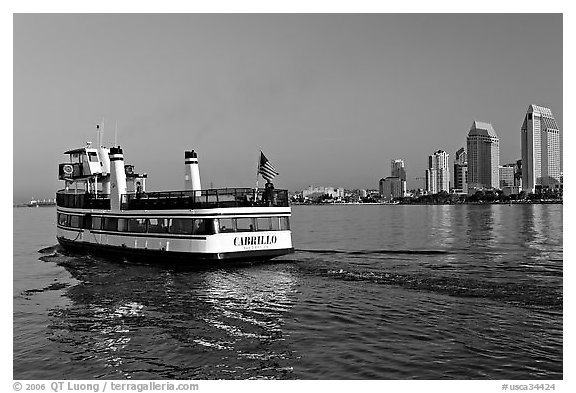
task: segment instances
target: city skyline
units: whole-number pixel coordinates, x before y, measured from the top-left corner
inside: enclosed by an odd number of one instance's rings
[[[470,14],[394,15],[390,14],[296,15],[96,15],[14,15],[14,202],[51,197],[58,188],[57,165],[65,159],[63,152],[95,140],[96,124],[104,122],[104,142],[110,147],[116,138],[124,150],[126,163],[149,175],[148,189],[181,189],[185,169],[181,159],[184,150],[197,150],[203,187],[253,186],[259,149],[263,150],[280,174],[275,180],[277,187],[295,190],[310,184],[331,184],[350,188],[376,188],[390,160],[400,155],[405,162],[408,189],[418,188],[429,153],[439,149],[452,153],[465,144],[465,131],[473,119],[483,119],[499,130],[502,162],[514,162],[521,157],[519,131],[528,104],[534,104],[553,109],[562,136],[562,14]],[[533,57],[529,50],[538,45],[541,56]]]

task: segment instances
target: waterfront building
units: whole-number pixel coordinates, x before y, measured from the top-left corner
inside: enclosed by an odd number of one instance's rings
[[[391,161],[391,176],[400,178],[402,180],[406,181],[406,173],[404,165],[404,161],[401,159],[395,159]]]
[[[453,188],[454,192],[460,192],[467,193],[467,183],[468,171],[467,154],[463,146],[457,151],[455,155],[453,177],[454,175]]]
[[[525,116],[521,129],[521,141],[522,163],[523,167],[522,174],[522,189],[533,194],[537,188],[560,188],[560,141],[559,128],[553,114],[549,108],[534,105],[530,105]]]
[[[504,190],[504,187],[513,187],[515,184],[515,180],[516,164],[512,163],[510,164],[506,164],[499,167],[499,178],[500,188]]]
[[[468,183],[468,194],[473,193],[479,190],[499,188],[499,139],[491,124],[477,121],[474,121],[467,136]]]
[[[516,161],[516,166],[515,179],[514,186],[519,188],[522,189],[522,161],[521,159]]]
[[[394,176],[390,176],[380,180],[379,185],[380,193],[380,197],[385,200],[389,201],[395,198],[404,197],[406,193],[406,181],[398,177]]]
[[[517,160],[515,163],[511,163],[500,166],[499,171],[499,176],[500,188],[503,192],[505,196],[515,194],[519,194],[521,190],[522,179],[521,168],[521,160]]]
[[[426,183],[427,191],[432,194],[438,193],[442,191],[449,192],[449,154],[442,150],[437,150],[429,158],[429,162],[428,169],[426,173]]]
[[[375,199],[379,198],[381,194],[380,193],[379,189],[370,189],[366,190],[367,193],[367,197],[370,198]]]
[[[312,199],[320,197],[324,195],[328,195],[334,199],[341,199],[345,196],[344,192],[344,188],[341,187],[337,188],[333,187],[315,186],[310,185],[307,189],[302,191],[303,198],[308,199]]]

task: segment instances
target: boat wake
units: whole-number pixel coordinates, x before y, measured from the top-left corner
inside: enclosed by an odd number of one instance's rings
[[[324,254],[337,254],[360,255],[395,254],[403,254],[426,255],[441,255],[450,254],[453,252],[442,250],[391,250],[387,249],[375,250],[340,250],[318,249],[295,249],[295,251],[302,252]]]
[[[63,251],[62,247],[58,244],[56,244],[56,245],[43,248],[37,251],[38,253],[45,254],[52,254],[57,252],[61,252]]]
[[[55,282],[45,287],[36,289],[31,289],[23,291],[22,294],[24,297],[28,298],[33,295],[37,293],[42,293],[48,291],[60,290],[68,288],[71,284],[65,283]]]
[[[303,261],[300,268],[313,274],[339,280],[365,282],[380,285],[390,285],[412,290],[433,292],[456,297],[469,298],[483,298],[507,303],[522,307],[559,311],[563,310],[563,294],[553,290],[547,286],[530,283],[497,282],[458,276],[437,276],[424,273],[420,274],[408,273],[398,273],[389,271],[379,272],[348,269],[332,269],[325,267],[314,267]]]

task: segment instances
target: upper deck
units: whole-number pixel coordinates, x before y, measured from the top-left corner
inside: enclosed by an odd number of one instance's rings
[[[149,192],[121,194],[120,210],[167,210],[186,209],[190,210],[244,207],[289,207],[288,190],[275,189],[268,192],[263,188],[256,189],[250,188],[224,188],[220,189],[206,189],[199,191],[173,191]],[[92,194],[70,189],[68,190],[59,190],[56,195],[56,206],[69,208],[110,210],[110,196],[106,194]]]

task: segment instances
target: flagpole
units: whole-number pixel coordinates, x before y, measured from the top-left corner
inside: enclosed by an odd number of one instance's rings
[[[254,201],[256,201],[258,192],[259,184],[259,174],[261,155],[262,153],[261,148],[260,148],[258,156],[257,166],[256,179],[256,185],[254,193]]]

